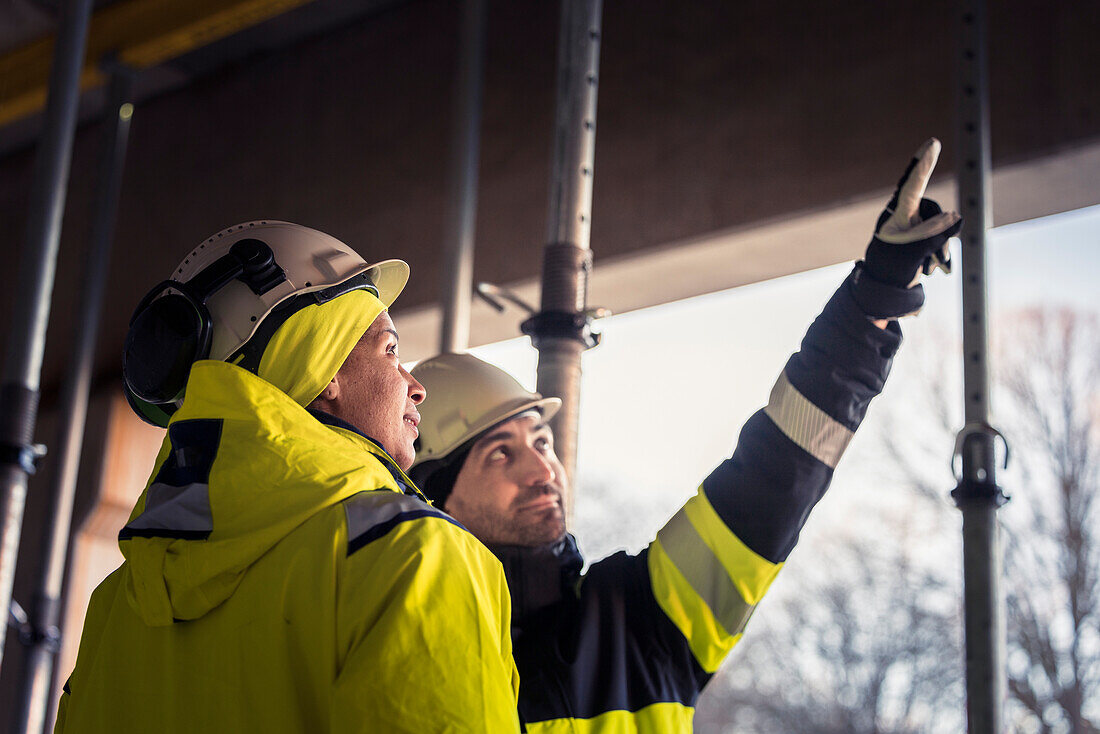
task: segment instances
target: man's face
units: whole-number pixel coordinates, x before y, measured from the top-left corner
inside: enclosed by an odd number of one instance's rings
[[[334,379],[336,390],[335,398],[319,406],[351,424],[379,443],[404,471],[408,470],[415,456],[413,444],[418,435],[419,414],[415,406],[425,400],[425,389],[400,363],[398,357],[398,335],[388,314],[384,311],[375,320],[351,352]]]
[[[476,442],[470,451],[457,478],[444,508],[484,543],[502,545],[539,546],[559,540],[565,533],[563,500],[564,470],[553,449],[553,434],[537,414],[528,413],[497,426]]]

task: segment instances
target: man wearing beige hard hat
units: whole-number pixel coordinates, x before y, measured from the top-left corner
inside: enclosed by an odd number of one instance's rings
[[[516,661],[521,674],[520,712],[529,732],[690,732],[696,697],[741,636],[743,628],[793,548],[809,512],[827,489],[834,469],[872,399],[881,390],[902,337],[896,319],[919,311],[925,298],[919,280],[938,266],[949,271],[948,239],[961,229],[961,217],[922,197],[941,147],[933,138],[919,148],[877,224],[866,254],[810,327],[799,351],[790,358],[764,409],[748,419],[734,453],[704,480],[697,494],[664,525],[653,542],[637,556],[620,552],[583,569],[584,561],[566,528],[561,499],[567,479],[553,449],[553,434],[546,422],[561,403],[527,391],[502,371],[469,355],[445,354],[418,364],[411,374],[428,389],[413,476],[427,495],[487,544],[505,565],[512,597]],[[655,427],[653,445],[639,447],[638,462],[670,461]]]

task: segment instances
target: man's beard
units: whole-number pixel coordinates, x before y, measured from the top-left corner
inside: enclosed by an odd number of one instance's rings
[[[487,505],[464,505],[455,515],[469,531],[483,543],[492,546],[506,546],[537,547],[557,542],[565,536],[566,530],[561,488],[552,485],[528,494],[508,508],[500,509]],[[554,506],[536,510],[523,510],[524,505],[538,500],[541,495],[553,496],[557,501]]]
[[[537,518],[532,518],[532,522],[526,522],[521,525],[515,524],[511,527],[514,539],[510,544],[528,547],[547,545],[559,541],[566,533],[564,513],[560,507],[554,510],[548,509],[539,513]]]
[[[555,487],[546,493],[557,497],[559,501],[556,507],[534,511],[512,510],[511,512],[489,513],[471,519],[470,529],[479,539],[494,545],[510,545],[526,547],[536,547],[553,543],[559,541],[566,533],[565,521],[561,490]],[[525,497],[524,502],[530,502],[532,497]]]

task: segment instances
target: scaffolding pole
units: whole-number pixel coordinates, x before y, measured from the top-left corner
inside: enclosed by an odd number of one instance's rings
[[[541,292],[541,311],[522,325],[539,352],[537,390],[544,395],[560,397],[563,405],[551,421],[556,451],[570,479],[575,477],[582,352],[596,344],[587,305],[588,279],[593,262],[590,248],[591,212],[602,0],[562,0],[559,35],[555,120],[552,149],[547,238],[544,250]],[[570,515],[574,501],[571,482],[564,502]]]
[[[92,0],[67,0],[61,5],[43,125],[43,136],[36,158],[31,186],[27,233],[17,281],[19,285],[0,391],[0,483],[3,493],[3,525],[0,538],[0,614],[9,614],[29,474],[34,473],[36,460],[42,450],[33,445],[44,348],[79,100],[79,84]],[[0,624],[0,659],[2,663],[7,624]]]
[[[58,626],[74,499],[94,364],[95,346],[107,277],[132,112],[131,71],[116,67],[112,72],[103,114],[103,136],[97,189],[92,214],[92,226],[72,342],[74,350],[62,390],[59,414],[68,418],[61,423],[56,439],[58,462],[51,489],[52,506],[48,516],[49,530],[43,537],[43,572],[34,600],[26,643],[29,647],[19,701],[19,709],[11,731],[32,734],[44,733],[52,688],[54,666],[61,641]]]
[[[440,351],[444,353],[463,351],[468,345],[473,284],[473,272],[478,180],[479,134],[481,116],[486,16],[485,0],[464,0],[462,8],[462,27],[460,43],[460,55],[455,88],[448,213],[444,241],[445,254],[442,273],[443,311]]]
[[[986,13],[984,0],[963,0],[960,11],[959,78],[958,98],[960,155],[957,170],[959,209],[966,222],[962,237],[962,284],[965,424],[956,441],[956,450],[961,456],[961,477],[952,495],[963,516],[963,556],[967,708],[969,731],[973,734],[1000,734],[1003,730],[1003,705],[1006,689],[1004,667],[1004,604],[1000,585],[1001,563],[997,510],[1007,499],[996,483],[995,443],[1000,434],[989,424],[989,375],[987,355],[986,233],[991,223],[989,189],[991,161],[990,152],[986,47]]]

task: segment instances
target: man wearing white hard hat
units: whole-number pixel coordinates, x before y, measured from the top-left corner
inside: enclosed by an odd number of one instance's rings
[[[231,227],[205,240],[138,305],[127,336],[124,369],[127,396],[139,416],[168,430],[148,483],[118,538],[126,562],[96,589],[89,605],[75,669],[64,687],[55,732],[485,732],[517,731],[516,676],[509,633],[510,601],[500,564],[476,539],[445,514],[430,507],[405,473],[412,462],[424,389],[398,362],[398,335],[386,310],[404,287],[409,267],[398,259],[369,264],[344,243],[321,232],[285,222],[259,221]]]
[[[411,374],[428,389],[413,476],[427,495],[487,544],[503,562],[512,594],[515,655],[521,676],[520,713],[528,732],[690,732],[696,697],[741,636],[743,628],[793,548],[807,516],[827,488],[834,469],[872,399],[881,390],[902,337],[896,319],[919,311],[925,297],[918,279],[938,266],[949,271],[948,239],[961,229],[961,217],[922,197],[940,149],[934,138],[920,147],[879,220],[865,256],[809,328],[799,352],[790,358],[765,407],[746,422],[734,453],[704,480],[697,494],[662,528],[653,542],[637,556],[619,553],[597,562],[582,575],[583,559],[565,526],[561,496],[567,479],[553,449],[553,436],[547,422],[561,402],[527,391],[503,371],[469,355],[445,354],[419,363]],[[657,434],[639,461],[669,460]]]

